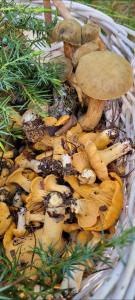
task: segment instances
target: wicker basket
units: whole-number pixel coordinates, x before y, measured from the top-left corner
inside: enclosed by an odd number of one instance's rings
[[[134,76],[134,87],[126,95],[122,97],[122,107],[120,107],[119,102],[113,104],[111,103],[109,108],[106,112],[106,121],[107,127],[114,116],[115,111],[115,124],[127,133],[125,134],[134,141],[135,137],[135,58],[134,54],[135,48],[135,43],[129,39],[129,36],[133,36],[135,41],[135,31],[132,30],[122,25],[116,23],[112,18],[101,12],[95,9],[76,2],[70,1],[63,1],[70,11],[73,17],[77,18],[80,22],[82,24],[89,19],[98,23],[103,30],[104,34],[101,32],[101,38],[108,48],[109,49],[124,57],[131,62]],[[111,258],[114,264],[114,269],[101,271],[91,275],[83,281],[81,290],[77,295],[73,297],[73,300],[89,300],[112,299],[119,300],[124,299],[131,300],[135,299],[135,241],[122,252],[122,259],[120,259],[116,250],[111,250],[108,254]],[[135,153],[128,156],[126,163],[126,173],[133,170],[124,183],[124,196],[125,194],[124,208],[120,218],[117,230],[117,235],[121,231],[119,230],[127,228],[135,224]],[[49,48],[45,48],[45,57],[49,59],[60,55],[62,50],[62,43],[54,44]],[[32,6],[43,6],[43,0],[36,0],[31,3]],[[28,0],[18,0],[19,3],[28,3]],[[44,18],[40,14],[39,18]],[[99,269],[102,268],[100,264]]]

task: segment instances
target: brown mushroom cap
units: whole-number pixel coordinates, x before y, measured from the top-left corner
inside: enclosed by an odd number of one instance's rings
[[[57,41],[63,41],[69,43],[73,45],[80,45],[81,43],[81,25],[74,19],[67,19],[60,22],[56,25],[52,35],[54,40]]]
[[[89,23],[85,24],[82,28],[82,44],[95,40],[97,38],[98,38],[100,31],[100,27],[95,23],[89,21]]]
[[[82,57],[79,62],[78,66],[76,70],[76,75],[77,81],[79,85],[83,92],[88,96],[96,99],[101,100],[115,99],[125,94],[131,87],[133,83],[132,69],[128,61],[114,53],[106,50],[107,51],[100,51],[92,52]]]

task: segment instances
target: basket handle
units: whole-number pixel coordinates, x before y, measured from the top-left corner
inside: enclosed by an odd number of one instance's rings
[[[69,11],[66,7],[64,3],[60,0],[53,0],[54,5],[58,10],[61,16],[65,19],[67,19],[72,18],[72,17]],[[49,13],[44,13],[45,23],[49,24],[50,23],[52,22],[52,16],[51,12],[47,12]],[[49,0],[43,0],[44,8],[47,9],[51,9],[51,1]]]
[[[53,0],[54,5],[58,10],[61,16],[65,19],[67,19],[72,18],[72,17],[69,11],[66,7],[64,3],[60,0]]]

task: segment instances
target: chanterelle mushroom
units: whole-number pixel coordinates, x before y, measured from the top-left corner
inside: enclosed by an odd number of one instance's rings
[[[0,202],[0,235],[3,235],[5,233],[9,226],[11,222],[12,218],[10,216],[10,212],[8,207],[6,203]]]
[[[21,168],[19,168],[13,172],[8,178],[6,182],[7,186],[8,185],[11,183],[17,184],[23,188],[26,192],[29,192],[30,190],[30,186],[31,182],[28,178],[23,175],[23,169]]]
[[[126,154],[133,149],[132,148],[130,141],[120,142],[117,143],[103,150],[97,150],[96,145],[92,142],[90,141],[85,147],[86,152],[91,166],[95,172],[98,178],[103,181],[104,179],[105,181],[108,177],[108,172],[107,165],[111,163],[113,161]]]
[[[55,40],[56,41],[63,41],[64,43],[64,50],[65,56],[71,59],[75,49],[79,46],[81,45],[81,25],[74,19],[67,19],[58,23],[55,28],[53,33],[53,37]]]
[[[80,124],[84,130],[88,131],[96,127],[101,118],[105,103],[105,100],[111,100],[116,99],[125,94],[131,87],[133,83],[133,78],[131,66],[125,59],[112,52],[106,50],[104,51],[95,51],[83,56],[80,60],[75,73],[76,79],[78,84],[82,91],[86,96],[85,98],[88,104],[88,108],[86,114],[79,119]]]

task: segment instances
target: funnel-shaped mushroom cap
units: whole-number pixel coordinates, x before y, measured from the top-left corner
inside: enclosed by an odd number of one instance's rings
[[[100,51],[92,52],[82,57],[79,62],[78,66],[76,70],[76,76],[78,84],[84,93],[88,96],[96,99],[101,100],[115,99],[123,95],[132,87],[133,81],[132,70],[130,64],[123,58],[112,52],[105,50],[107,51]]]
[[[73,45],[80,45],[81,43],[81,25],[74,19],[67,19],[58,23],[55,28],[52,35],[54,40],[57,41],[63,41],[69,43]]]

